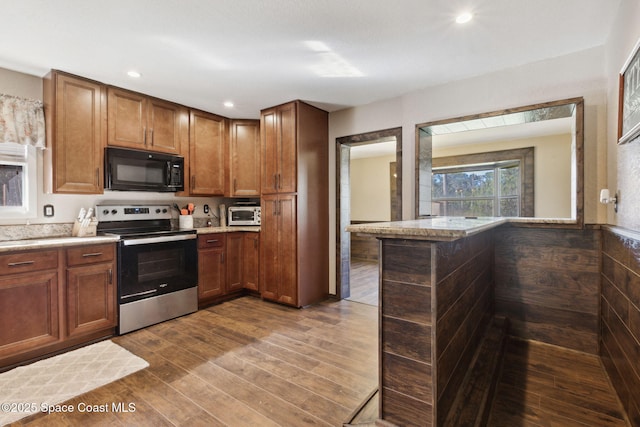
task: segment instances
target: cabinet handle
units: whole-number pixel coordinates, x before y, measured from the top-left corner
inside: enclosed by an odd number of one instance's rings
[[[278,174],[274,174],[274,190],[277,190],[278,188]]]
[[[108,271],[108,284],[113,284],[113,271],[114,270],[110,269]]]
[[[153,147],[154,143],[154,130],[152,127],[150,131],[151,133],[151,144]]]
[[[99,252],[101,253],[86,253],[82,254],[82,257],[94,257],[103,255],[103,253]]]
[[[210,239],[212,240],[207,240],[206,243],[214,243],[220,241],[217,239]]]
[[[35,263],[35,261],[31,260],[32,261],[28,261],[16,262],[8,263],[8,267],[17,267],[27,265],[31,265]]]
[[[281,183],[281,175],[279,172],[277,175],[278,180],[277,178],[277,182],[278,184],[277,188],[278,190],[282,188]]]
[[[233,192],[235,193],[237,190],[237,180],[238,179],[234,178],[233,183]]]
[[[146,126],[144,126],[143,129],[143,143],[146,147],[147,143],[147,135]]]
[[[223,253],[225,252],[221,253],[221,264],[224,264],[225,260],[225,253]]]

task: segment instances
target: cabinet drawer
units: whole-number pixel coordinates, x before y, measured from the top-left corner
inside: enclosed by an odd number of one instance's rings
[[[84,246],[68,249],[67,250],[67,266],[73,266],[97,263],[111,261],[114,259],[115,249],[114,244],[107,244]]]
[[[226,237],[225,234],[207,234],[205,235],[198,236],[198,248],[207,248],[222,247],[225,245],[225,241]]]
[[[50,269],[58,269],[58,250],[45,250],[43,251],[34,251],[18,252],[0,256],[0,275],[28,272]]]

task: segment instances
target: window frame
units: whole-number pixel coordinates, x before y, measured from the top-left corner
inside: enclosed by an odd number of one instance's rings
[[[438,169],[457,170],[465,170],[477,169],[479,165],[497,165],[501,163],[512,162],[519,162],[520,168],[520,217],[535,217],[534,190],[534,158],[535,152],[534,147],[526,147],[517,149],[449,156],[432,158],[432,176]],[[479,200],[479,198],[458,198],[454,200]],[[495,193],[490,199],[498,197]],[[495,180],[497,185],[498,177],[496,174]],[[489,199],[487,196],[480,199]]]
[[[0,205],[0,217],[4,219],[29,219],[37,217],[37,150],[33,146],[14,143],[2,143],[0,146],[0,165],[18,166],[22,166],[22,206],[4,206]]]

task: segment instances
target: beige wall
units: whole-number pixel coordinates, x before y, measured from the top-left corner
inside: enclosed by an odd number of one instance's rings
[[[395,154],[394,155],[384,156],[351,160],[350,165],[351,221],[390,221],[391,217],[390,186],[389,165],[396,160]]]
[[[640,138],[624,145],[617,145],[618,91],[618,76],[625,62],[640,38],[640,3],[636,0],[623,0],[606,44],[606,70],[608,79],[607,90],[608,111],[607,118],[607,150],[605,154],[608,158],[608,182],[603,183],[602,188],[607,187],[613,192],[618,191],[620,200],[618,214],[614,213],[612,205],[608,209],[607,222],[627,228],[631,230],[640,231]]]
[[[572,137],[569,133],[565,135],[552,135],[543,137],[478,144],[464,145],[446,148],[433,148],[433,158],[448,156],[486,152],[529,147],[534,147],[534,178],[535,216],[541,218],[571,218],[571,149]]]
[[[608,78],[605,72],[605,47],[601,46],[579,52],[464,80],[427,88],[398,97],[331,113],[329,135],[330,159],[329,185],[330,191],[330,230],[335,230],[335,138],[396,127],[402,127],[403,137],[403,169],[402,173],[403,219],[412,219],[414,214],[414,194],[415,128],[416,124],[438,120],[575,97],[583,97],[585,102],[585,223],[606,223],[606,207],[598,203],[599,189],[606,183],[607,123],[607,100]],[[332,262],[330,274],[330,292],[335,294],[335,264]],[[335,252],[335,231],[330,233],[330,249]],[[335,253],[331,252],[329,260],[335,260]]]

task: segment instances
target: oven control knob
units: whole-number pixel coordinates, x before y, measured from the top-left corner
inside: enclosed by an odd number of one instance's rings
[[[113,215],[117,214],[117,210],[116,209],[112,209],[111,212]]]
[[[109,210],[108,209],[104,209],[103,212],[104,215],[108,215],[109,214]]]
[[[162,211],[162,213],[166,213],[169,211],[165,208],[163,208]]]
[[[155,212],[157,213],[157,214],[161,212],[161,209],[157,208]]]

